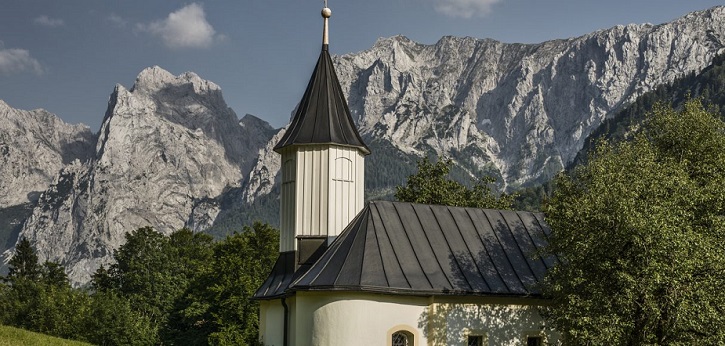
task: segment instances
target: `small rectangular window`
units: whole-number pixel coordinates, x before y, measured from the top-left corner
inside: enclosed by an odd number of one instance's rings
[[[298,244],[297,257],[297,264],[299,265],[312,264],[317,261],[327,248],[327,236],[298,236],[297,238]]]
[[[467,346],[483,346],[483,336],[481,335],[469,335],[467,341]]]
[[[528,336],[527,339],[527,346],[543,346],[543,338],[540,336]]]

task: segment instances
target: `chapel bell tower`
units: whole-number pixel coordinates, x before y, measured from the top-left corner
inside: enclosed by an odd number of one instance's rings
[[[336,237],[363,208],[364,198],[364,157],[371,152],[361,138],[355,126],[334,69],[328,50],[328,21],[332,11],[325,6],[322,11],[324,22],[322,49],[313,73],[291,123],[285,134],[273,149],[281,155],[282,169],[280,239],[280,253],[296,252],[297,265],[307,264]]]

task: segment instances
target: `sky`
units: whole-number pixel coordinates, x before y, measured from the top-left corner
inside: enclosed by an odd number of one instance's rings
[[[226,103],[239,115],[253,114],[267,121],[274,127],[282,127],[288,122],[291,112],[302,96],[320,50],[322,27],[320,12],[324,0],[198,0],[194,1],[152,0],[101,1],[97,0],[0,0],[0,99],[15,108],[28,110],[42,108],[56,114],[69,123],[84,123],[97,132],[105,113],[109,96],[117,83],[130,88],[139,72],[148,67],[157,65],[177,75],[190,71],[221,86]],[[621,24],[664,23],[691,12],[725,4],[721,0],[356,0],[327,0],[333,14],[330,23],[330,52],[337,55],[358,52],[372,47],[378,38],[401,34],[421,43],[432,44],[447,35],[494,39],[509,43],[537,43],[552,39],[574,37]]]

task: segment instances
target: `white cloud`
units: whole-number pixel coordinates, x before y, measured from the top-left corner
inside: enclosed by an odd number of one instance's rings
[[[206,19],[204,10],[201,5],[193,3],[174,12],[170,13],[166,19],[153,22],[149,24],[138,24],[137,28],[142,31],[147,32],[162,39],[162,40],[169,48],[207,48],[217,39],[215,31]]]
[[[118,27],[123,28],[124,28],[128,25],[128,21],[122,17],[113,13],[107,17],[107,20]]]
[[[500,1],[501,0],[435,0],[435,7],[438,12],[451,17],[455,17],[470,18],[476,16],[481,17],[490,13],[492,5]]]
[[[53,18],[51,18],[46,15],[42,15],[33,19],[33,23],[34,23],[38,25],[49,27],[56,27],[63,26],[65,22],[61,19]]]
[[[24,49],[5,49],[1,40],[0,42],[0,75],[5,74],[5,75],[10,74],[26,72],[31,72],[39,75],[43,73],[43,67],[37,60],[30,56],[29,51]]]

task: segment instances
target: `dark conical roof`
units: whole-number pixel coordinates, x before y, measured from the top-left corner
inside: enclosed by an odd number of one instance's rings
[[[358,148],[365,154],[371,153],[360,136],[354,123],[338,80],[326,45],[323,45],[316,67],[293,119],[285,134],[273,150],[278,151],[288,146],[297,145],[326,144],[336,144]]]

